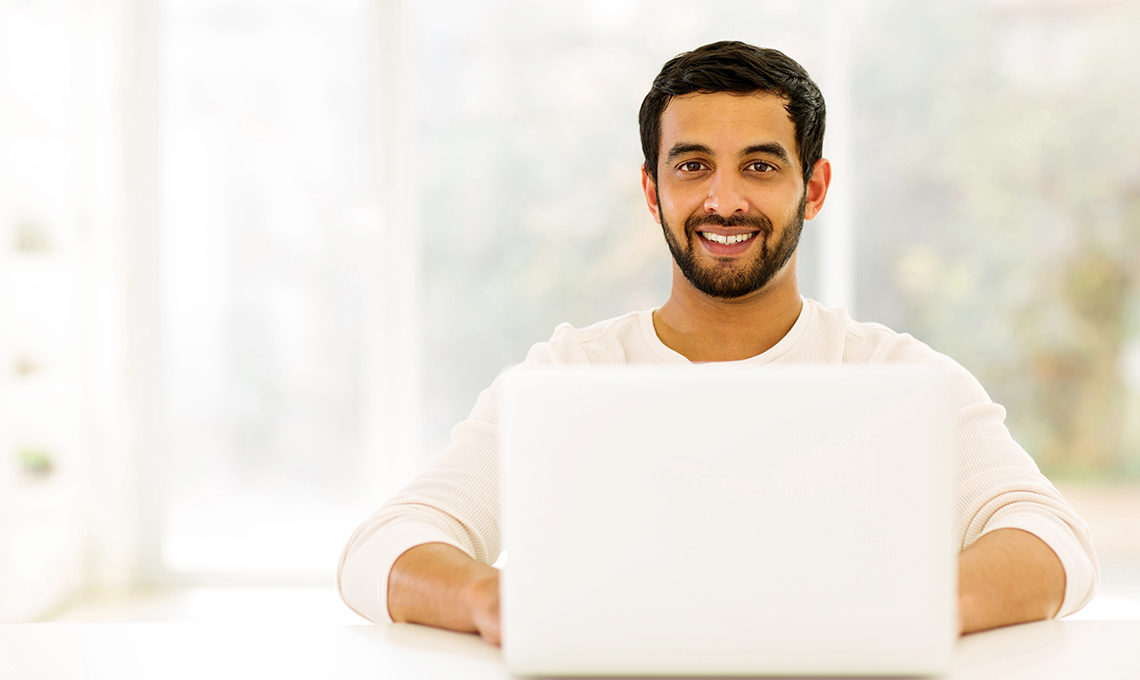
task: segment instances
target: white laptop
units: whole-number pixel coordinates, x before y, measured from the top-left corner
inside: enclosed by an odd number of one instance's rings
[[[517,369],[504,377],[501,410],[503,544],[510,554],[502,574],[503,656],[515,675],[806,675],[933,674],[948,671],[956,638],[956,547],[952,536],[953,420],[946,373],[928,367],[870,366],[745,367],[732,365]]]

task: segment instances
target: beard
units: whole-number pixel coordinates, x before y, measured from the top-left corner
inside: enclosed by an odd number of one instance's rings
[[[665,215],[661,213],[661,224],[667,244],[677,265],[688,281],[701,292],[712,297],[731,299],[742,297],[761,289],[787,264],[797,248],[803,226],[806,203],[806,191],[801,197],[795,217],[788,222],[778,241],[770,248],[769,240],[774,230],[771,222],[766,216],[736,215],[726,218],[716,214],[691,215],[684,224],[685,246],[680,243],[666,223]],[[758,230],[752,250],[759,249],[759,255],[753,255],[751,262],[735,262],[738,258],[716,258],[711,264],[698,258],[697,229],[703,225],[716,225],[728,227],[745,227]]]

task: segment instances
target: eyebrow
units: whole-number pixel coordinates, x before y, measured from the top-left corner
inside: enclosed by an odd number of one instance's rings
[[[769,155],[777,158],[786,163],[791,163],[791,159],[789,154],[785,148],[780,144],[775,142],[771,142],[749,146],[743,151],[742,156],[752,155],[758,153]]]
[[[746,156],[758,153],[774,156],[787,164],[791,162],[790,156],[786,149],[780,144],[775,142],[768,142],[745,147],[740,156]],[[671,162],[680,156],[691,153],[698,153],[713,156],[712,150],[706,145],[694,143],[678,143],[669,150],[667,157],[667,162]]]
[[[712,156],[712,150],[706,145],[691,143],[678,143],[671,148],[667,156],[667,161],[672,161],[680,156],[691,153],[696,153],[708,155]]]

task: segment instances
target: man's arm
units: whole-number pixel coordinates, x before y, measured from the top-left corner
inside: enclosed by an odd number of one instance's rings
[[[1045,619],[1056,615],[1064,599],[1066,578],[1061,561],[1049,546],[1033,534],[1016,529],[999,529],[981,537],[959,555],[959,592],[958,596],[960,633],[965,634],[1011,624]]]
[[[500,645],[499,570],[475,560],[454,546],[440,543],[429,543],[409,549],[396,560],[389,574],[388,591],[389,614],[394,621],[424,624],[464,632],[476,632],[493,645]]]
[[[1056,614],[1064,598],[1065,574],[1060,560],[1045,543],[1030,533],[1015,529],[1001,529],[985,535],[959,555],[959,630],[964,634],[1012,624],[1048,618]],[[414,547],[401,555],[393,565],[388,582],[388,605],[392,620],[424,624],[464,632],[478,633],[491,644],[500,644],[499,571],[474,560],[457,548],[445,544],[433,543]]]

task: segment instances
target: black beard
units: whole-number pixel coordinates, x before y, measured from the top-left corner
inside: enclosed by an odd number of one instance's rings
[[[725,218],[715,214],[689,216],[684,226],[687,247],[683,249],[669,228],[662,212],[661,223],[667,244],[677,265],[688,281],[701,292],[712,297],[731,299],[742,297],[761,289],[787,264],[797,248],[803,226],[806,204],[806,191],[801,197],[795,218],[789,222],[780,239],[770,251],[769,240],[773,232],[772,222],[766,216],[733,216]],[[754,238],[760,241],[752,247],[760,249],[760,255],[744,268],[732,267],[727,260],[709,266],[697,260],[695,240],[701,238],[697,233],[697,227],[709,224],[730,227],[746,227],[760,230]]]

